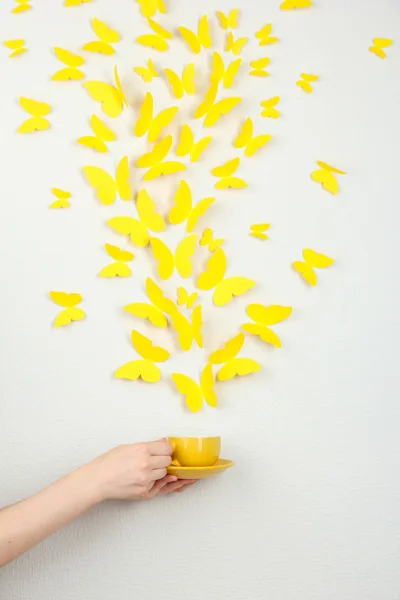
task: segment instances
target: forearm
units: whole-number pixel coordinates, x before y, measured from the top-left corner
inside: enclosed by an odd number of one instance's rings
[[[0,567],[13,560],[80,515],[101,500],[96,485],[90,472],[91,467],[87,465],[69,474],[37,494],[19,503],[0,510]]]

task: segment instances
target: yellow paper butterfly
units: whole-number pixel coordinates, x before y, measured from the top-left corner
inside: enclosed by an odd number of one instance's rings
[[[180,306],[186,306],[186,308],[191,309],[196,301],[198,297],[198,293],[194,292],[190,295],[186,290],[186,289],[180,286],[177,291],[177,304]]]
[[[115,65],[114,70],[115,86],[101,81],[89,81],[84,84],[84,86],[95,101],[100,102],[103,112],[112,118],[119,116],[123,110],[123,106],[128,106],[128,104],[122,88],[117,68]]]
[[[186,169],[186,166],[182,163],[178,161],[164,161],[149,169],[144,176],[144,180],[147,181],[155,179],[161,176],[166,176],[171,174],[175,174]]]
[[[255,36],[259,41],[259,45],[260,47],[278,42],[279,38],[270,35],[272,30],[272,24],[267,24],[267,25],[263,27],[258,31],[256,32]]]
[[[295,83],[306,92],[308,93],[312,93],[313,89],[310,82],[314,82],[318,80],[319,80],[319,76],[311,74],[303,73],[301,75],[301,79],[300,79]]]
[[[250,73],[250,76],[262,77],[266,77],[270,75],[270,73],[265,70],[265,67],[269,65],[270,59],[269,57],[266,57],[251,61],[250,64],[251,69],[249,75]]]
[[[211,83],[209,88],[206,93],[204,99],[201,103],[197,108],[194,114],[195,119],[201,118],[207,114],[213,106],[215,102],[217,96],[218,90],[218,82],[215,81]]]
[[[213,239],[213,232],[211,228],[206,228],[203,233],[202,237],[200,240],[199,244],[204,247],[204,246],[208,246],[208,251],[213,252],[218,248],[221,246],[225,239],[221,238]]]
[[[134,254],[128,251],[124,251],[113,245],[106,243],[105,245],[105,249],[109,256],[114,259],[115,262],[103,268],[99,274],[100,277],[105,278],[110,278],[118,276],[121,277],[129,277],[132,273],[131,268],[125,263],[132,261],[134,257]]]
[[[308,283],[314,287],[317,283],[317,277],[314,269],[326,268],[330,266],[334,263],[334,259],[310,249],[304,249],[302,253],[304,261],[297,261],[293,262],[293,266],[296,271],[301,274]]]
[[[208,209],[214,202],[216,198],[210,197],[204,198],[193,207],[192,198],[192,193],[190,188],[186,181],[181,180],[177,191],[174,198],[174,205],[171,210],[168,217],[169,222],[174,225],[182,223],[187,219],[186,230],[187,233],[191,233],[196,225],[200,217],[203,216]]]
[[[191,162],[197,162],[201,156],[204,151],[208,146],[212,140],[212,136],[208,136],[201,139],[195,143],[194,139],[194,135],[189,125],[185,124],[182,126],[181,133],[179,143],[176,152],[177,156],[185,156],[190,155]]]
[[[245,339],[245,335],[241,332],[224,344],[223,348],[215,351],[210,355],[208,359],[210,364],[217,365],[226,363],[234,358],[240,351],[243,346]]]
[[[195,78],[195,67],[194,63],[190,63],[183,69],[182,76],[182,80],[172,69],[165,68],[164,71],[170,84],[172,91],[174,96],[178,99],[182,98],[185,93],[189,95],[194,95],[196,91]]]
[[[78,67],[82,66],[86,61],[80,56],[72,53],[67,50],[58,47],[54,47],[54,51],[58,59],[66,65],[68,66],[58,71],[52,76],[52,80],[55,81],[82,80],[85,76],[84,74]]]
[[[292,312],[292,307],[288,306],[272,305],[267,307],[260,304],[250,304],[246,309],[247,314],[255,323],[247,323],[242,325],[242,329],[247,332],[256,336],[260,337],[261,340],[278,348],[281,348],[281,341],[277,334],[269,327],[281,322],[288,318]]]
[[[153,97],[151,93],[147,91],[140,110],[140,115],[136,123],[134,132],[136,137],[141,137],[145,134],[148,134],[147,138],[149,142],[155,142],[160,136],[164,127],[167,127],[172,121],[179,109],[177,106],[170,107],[160,112],[157,116],[153,117],[154,103]]]
[[[220,23],[222,29],[226,30],[227,29],[236,29],[238,24],[237,22],[239,10],[237,9],[233,9],[226,15],[220,11],[217,11],[217,15],[219,19]]]
[[[373,46],[369,47],[369,51],[373,52],[376,55],[381,58],[386,58],[386,54],[383,48],[386,48],[391,46],[393,42],[391,39],[383,38],[374,38],[373,41]]]
[[[212,44],[212,40],[210,36],[209,29],[208,19],[206,15],[203,15],[199,21],[198,27],[198,31],[197,35],[191,30],[183,26],[179,26],[178,29],[182,37],[186,42],[193,53],[198,54],[200,53],[202,47],[206,49],[211,48]]]
[[[140,44],[152,48],[159,51],[166,51],[169,47],[167,39],[172,39],[173,35],[169,31],[165,29],[159,24],[150,18],[148,18],[148,23],[151,28],[154,32],[153,34],[145,34],[139,37],[135,40]]]
[[[272,135],[264,134],[253,137],[253,130],[254,128],[252,119],[248,117],[245,121],[239,134],[236,139],[234,143],[234,147],[239,148],[245,148],[245,156],[249,157],[253,156],[256,152],[264,146],[272,139]]]
[[[92,2],[94,0],[65,0],[65,5],[66,7],[77,6],[86,3]]]
[[[237,355],[240,351],[244,343],[244,334],[241,332],[225,344],[223,349],[216,351],[209,356],[209,364],[223,364],[223,367],[218,370],[217,377],[218,381],[226,381],[236,376],[242,376],[253,373],[261,369],[260,363],[248,358],[237,358]]]
[[[143,359],[137,359],[139,360],[130,361],[122,366],[115,372],[114,377],[121,379],[136,380],[140,378],[147,383],[154,383],[159,381],[161,377],[161,372],[157,365],[155,365],[152,361],[148,361]]]
[[[158,363],[167,361],[170,355],[168,351],[160,347],[154,346],[151,340],[141,334],[138,331],[132,330],[132,344],[137,352],[142,356],[142,360],[137,360],[131,361],[123,365],[115,372],[114,377],[119,378],[133,380],[140,378],[148,383],[154,383],[160,380],[161,376],[161,371],[154,363]]]
[[[185,398],[185,403],[188,409],[193,412],[197,412],[202,408],[203,398],[210,407],[217,407],[217,398],[214,389],[214,379],[211,364],[207,364],[202,371],[200,379],[200,385],[191,378],[190,377],[180,373],[173,373],[171,376],[178,390]]]
[[[217,374],[217,379],[222,382],[232,379],[236,376],[245,376],[256,372],[261,370],[261,365],[256,361],[252,359],[248,358],[233,358],[220,369]]]
[[[150,167],[144,176],[144,180],[152,180],[161,176],[165,176],[170,174],[174,174],[178,172],[186,169],[186,166],[182,163],[178,161],[163,161],[170,149],[172,144],[172,136],[168,135],[162,140],[154,145],[153,149],[149,152],[139,157],[136,164],[141,168],[145,168]]]
[[[113,204],[116,200],[117,192],[122,200],[127,201],[132,200],[132,190],[129,181],[130,175],[128,157],[126,156],[120,160],[116,169],[115,180],[111,175],[101,168],[94,166],[86,166],[82,168],[88,179],[90,185],[96,190],[98,199],[105,205]]]
[[[115,53],[115,50],[111,44],[116,43],[120,41],[120,35],[117,31],[112,29],[99,19],[93,18],[91,22],[93,30],[99,39],[101,41],[93,41],[88,43],[83,46],[83,50],[106,55],[111,55]]]
[[[153,78],[159,77],[158,76],[158,74],[151,59],[148,59],[147,63],[147,67],[143,67],[139,66],[138,67],[134,67],[134,71],[147,83],[151,82]]]
[[[250,235],[254,237],[256,237],[263,240],[268,240],[268,236],[263,232],[267,231],[270,227],[270,224],[264,223],[260,223],[262,224],[257,224],[251,225]]]
[[[233,159],[220,166],[215,168],[211,171],[212,175],[220,178],[215,187],[218,189],[224,189],[231,188],[238,189],[242,188],[247,187],[247,183],[243,179],[233,176],[239,166],[241,158],[237,157]]]
[[[313,6],[312,5],[312,1],[310,0],[285,0],[281,3],[280,8],[283,10],[288,10],[305,8]]]
[[[173,301],[165,297],[162,291],[156,283],[150,278],[146,278],[146,293],[152,304],[138,302],[130,304],[124,307],[125,311],[141,319],[148,319],[155,327],[164,328],[169,324],[165,314],[172,316],[177,310],[177,309]]]
[[[314,171],[311,174],[312,179],[317,182],[322,184],[323,188],[335,195],[339,192],[339,186],[336,178],[333,173],[340,174],[346,174],[346,172],[340,170],[322,161],[317,161],[317,163],[321,168]]]
[[[9,58],[13,58],[18,56],[26,52],[28,50],[25,46],[25,40],[21,39],[18,39],[14,40],[9,40],[4,42],[4,45],[9,49],[13,51],[9,54]]]
[[[218,90],[218,82],[213,82],[206,94],[205,99],[198,107],[195,112],[194,116],[196,119],[205,116],[203,124],[204,127],[211,127],[217,123],[222,115],[226,115],[242,101],[242,98],[238,97],[231,97],[223,99],[215,103],[214,104]]]
[[[203,322],[202,317],[202,305],[198,305],[192,311],[191,322],[183,315],[177,309],[171,316],[172,325],[178,334],[178,339],[181,349],[186,352],[191,349],[194,341],[195,341],[199,348],[203,348],[202,329]]]
[[[163,280],[169,279],[173,273],[175,267],[182,278],[188,278],[192,273],[193,266],[191,260],[194,253],[197,238],[197,234],[191,234],[183,239],[178,245],[174,255],[167,245],[161,240],[151,236],[150,241],[154,256],[158,263],[158,275]]]
[[[158,12],[165,14],[166,10],[163,0],[137,0],[137,2],[141,7],[141,12],[144,17],[148,18],[153,16]]]
[[[58,188],[52,188],[52,192],[53,194],[57,199],[51,205],[50,203],[50,208],[57,209],[62,208],[66,208],[70,207],[69,197],[70,199],[71,197],[71,193],[66,191],[64,191]]]
[[[278,118],[280,117],[280,113],[275,107],[279,102],[280,101],[280,97],[278,95],[267,100],[262,101],[260,105],[264,108],[263,109],[261,113],[261,116],[265,118]]]
[[[215,288],[213,295],[213,301],[216,306],[224,306],[232,301],[234,296],[239,296],[253,288],[256,284],[254,281],[245,277],[230,277],[224,280],[227,264],[225,252],[219,246],[208,260],[206,270],[197,278],[196,286],[198,289],[207,291]]]
[[[30,5],[30,0],[15,0],[17,4],[17,6],[11,12],[15,14],[19,13],[24,12],[32,8],[31,3]]]
[[[84,136],[78,139],[77,141],[79,144],[92,149],[100,153],[108,153],[108,148],[105,142],[110,142],[115,140],[116,136],[114,132],[106,126],[104,122],[95,115],[93,114],[90,121],[90,124],[94,134],[94,136]]]
[[[21,97],[20,100],[20,104],[23,109],[30,114],[32,118],[26,119],[18,129],[18,133],[29,133],[46,130],[50,128],[50,122],[45,118],[52,110],[49,104],[43,102],[39,102],[29,98]]]
[[[151,151],[144,154],[137,159],[136,165],[140,168],[147,168],[152,167],[160,163],[167,155],[172,145],[172,135],[168,135],[160,141],[155,143]]]
[[[211,84],[216,83],[222,82],[225,88],[229,88],[231,87],[238,72],[240,68],[242,62],[241,58],[236,59],[230,63],[226,70],[222,56],[218,52],[214,52],[213,57],[212,69],[211,78]]]
[[[245,37],[240,38],[235,41],[234,37],[232,32],[230,31],[227,36],[226,44],[225,47],[225,51],[227,52],[231,52],[235,55],[239,55],[244,47],[247,43],[249,38]]]
[[[154,346],[150,340],[134,329],[132,332],[132,343],[138,353],[146,360],[154,361],[158,363],[167,361],[170,355],[168,351],[159,347]]]
[[[155,204],[145,189],[141,189],[138,195],[136,205],[138,213],[139,219],[131,217],[114,217],[108,220],[107,224],[116,231],[123,235],[129,235],[132,242],[139,247],[144,247],[148,245],[150,238],[149,230],[158,233],[164,231],[165,227],[165,223],[162,217],[155,211]]]
[[[54,327],[61,327],[67,325],[73,321],[77,321],[81,320],[85,317],[85,313],[81,308],[77,308],[77,306],[82,300],[82,295],[75,293],[68,293],[51,291],[50,294],[51,299],[59,306],[64,307],[64,309],[57,316],[54,322]]]

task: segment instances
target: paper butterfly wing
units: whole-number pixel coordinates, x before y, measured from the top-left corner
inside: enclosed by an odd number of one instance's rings
[[[200,217],[204,215],[208,209],[215,201],[215,197],[210,197],[200,200],[196,205],[190,213],[187,223],[186,228],[187,233],[189,233],[193,230],[197,223]]]
[[[303,277],[310,285],[315,286],[317,283],[317,277],[313,269],[310,265],[305,262],[301,261],[294,261],[292,267],[299,273],[303,276]]]
[[[194,136],[192,131],[189,125],[185,124],[182,127],[178,146],[176,150],[177,156],[185,156],[189,154],[194,144]]]
[[[82,320],[85,316],[85,312],[77,306],[72,308],[67,308],[60,312],[54,321],[54,325],[56,328],[67,325],[74,321],[78,321]]]
[[[192,234],[183,239],[179,244],[176,250],[175,255],[175,263],[177,270],[179,274],[182,278],[188,278],[192,273],[193,266],[191,259],[194,253],[197,238],[196,234]]]
[[[133,303],[124,307],[125,311],[141,319],[147,319],[155,326],[161,328],[165,328],[168,323],[167,319],[160,309],[155,306],[145,303]]]
[[[105,267],[100,271],[99,275],[101,278],[124,277],[129,277],[132,273],[131,268],[126,264],[122,262],[116,262],[112,264]]]
[[[120,161],[117,167],[116,172],[116,184],[118,192],[122,200],[127,201],[131,200],[133,193],[129,181],[130,176],[128,159],[127,155],[120,160]]]
[[[170,211],[168,219],[171,224],[179,224],[186,220],[189,215],[192,208],[192,195],[191,190],[189,186],[185,180],[181,180],[177,191],[174,198],[174,205]]]
[[[166,75],[172,89],[174,96],[178,99],[182,98],[184,94],[184,88],[182,83],[179,77],[173,70],[166,68],[165,67],[164,71]]]
[[[210,407],[216,407],[218,403],[216,394],[214,390],[214,379],[211,364],[207,364],[204,368],[201,374],[200,383],[201,388],[204,398]]]
[[[234,143],[234,147],[238,148],[242,148],[246,146],[252,138],[253,132],[253,122],[251,118],[247,118],[244,123],[239,134],[236,139]],[[229,175],[232,173],[228,173]]]
[[[213,288],[223,280],[226,270],[227,262],[225,253],[222,248],[218,248],[209,259],[205,271],[201,273],[197,280],[196,284],[196,288],[206,291]]]
[[[137,219],[130,217],[113,217],[106,222],[114,230],[123,235],[129,235],[132,242],[139,247],[145,247],[149,242],[149,235],[147,230],[143,223]]]
[[[185,398],[185,401],[187,408],[193,412],[198,412],[202,406],[202,402],[203,398],[201,388],[194,380],[187,376],[183,374],[177,373],[173,373],[172,378],[178,390]]]
[[[201,50],[201,45],[199,40],[197,36],[194,32],[187,28],[183,26],[179,26],[178,29],[183,39],[188,45],[191,51],[196,54],[199,54]]]
[[[137,331],[133,329],[131,336],[132,344],[137,352],[145,359],[154,362],[163,362],[167,361],[170,355],[168,351],[160,347],[154,346],[151,340]]]
[[[164,51],[168,50],[169,46],[166,40],[162,37],[156,34],[145,34],[136,38],[136,42],[140,44],[154,49],[160,51],[164,52]]]
[[[119,94],[117,89],[113,86],[107,83],[99,81],[87,81],[84,85],[92,98],[96,101],[101,103],[102,109],[109,117],[114,118],[118,117],[121,113],[123,109],[123,102]]]
[[[149,92],[147,92],[143,101],[140,111],[140,115],[136,123],[134,131],[135,136],[142,137],[148,130],[151,124],[153,117],[153,111],[154,103],[152,94]]]
[[[146,226],[149,230],[156,232],[161,232],[165,230],[165,223],[162,217],[157,213],[155,209],[155,205],[153,201],[145,189],[141,189],[139,193],[137,199],[137,209],[141,220]]]
[[[337,181],[334,175],[329,171],[325,169],[317,169],[311,173],[312,179],[317,182],[322,184],[323,188],[335,195],[339,192],[339,186]]]
[[[70,293],[70,294],[63,292],[59,292],[51,291],[49,295],[54,302],[58,305],[67,308],[74,307],[82,301],[82,295],[75,293]]]
[[[91,186],[96,189],[97,195],[100,202],[106,205],[110,205],[115,202],[117,190],[117,185],[113,178],[105,171],[99,167],[91,166],[85,166],[83,169]]]
[[[245,358],[234,358],[220,369],[217,374],[217,379],[222,382],[229,380],[236,376],[244,376],[258,371],[261,369],[261,365],[256,361],[251,359]]]
[[[174,270],[174,257],[171,251],[165,243],[161,240],[157,238],[153,237],[150,240],[151,245],[155,259],[158,261],[158,275],[162,280],[166,280],[170,278]]]
[[[259,304],[250,304],[246,309],[247,315],[255,322],[264,326],[272,326],[285,320],[292,314],[292,307],[288,306],[274,305],[266,306]]]
[[[148,383],[154,383],[160,380],[161,376],[161,371],[157,366],[150,361],[142,359],[144,360],[139,360],[131,361],[122,366],[115,372],[114,377],[123,379],[134,380],[141,378]]]
[[[325,268],[330,266],[334,263],[334,259],[331,258],[323,254],[318,253],[311,249],[303,249],[303,259],[313,267],[318,269]]]
[[[226,279],[219,283],[214,291],[213,297],[213,301],[216,306],[224,306],[230,302],[234,296],[240,296],[254,287],[257,284],[252,280],[245,277],[237,277],[239,276]]]
[[[244,344],[245,338],[244,334],[242,332],[226,342],[223,348],[214,352],[210,355],[208,360],[212,364],[222,364],[231,360],[238,354]]]

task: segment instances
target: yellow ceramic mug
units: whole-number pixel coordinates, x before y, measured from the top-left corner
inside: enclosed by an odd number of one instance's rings
[[[173,447],[172,465],[176,466],[191,467],[200,467],[213,466],[219,458],[221,445],[221,438],[219,437],[168,437],[169,441]]]

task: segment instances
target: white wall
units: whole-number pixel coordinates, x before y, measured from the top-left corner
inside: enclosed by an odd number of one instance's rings
[[[178,368],[195,376],[203,363],[203,353],[177,354],[165,368],[165,380],[154,387],[112,380],[114,368],[135,357],[128,336],[135,325],[172,349],[170,336],[146,328],[122,312],[122,305],[143,297],[143,280],[154,269],[147,252],[137,251],[133,280],[103,281],[95,276],[108,260],[102,248],[105,241],[124,244],[104,223],[111,215],[127,213],[127,206],[119,200],[113,208],[98,205],[79,168],[92,163],[112,169],[124,152],[134,159],[146,146],[130,134],[135,117],[130,110],[112,124],[121,134],[112,154],[100,158],[74,144],[75,138],[88,133],[88,117],[99,110],[79,84],[56,85],[49,77],[60,66],[50,50],[54,44],[74,50],[93,37],[88,20],[93,16],[105,19],[123,34],[116,58],[131,101],[139,102],[145,87],[130,69],[146,59],[147,52],[132,41],[147,28],[132,0],[99,0],[76,9],[64,9],[61,0],[34,2],[34,10],[19,16],[11,15],[12,1],[0,6],[0,40],[25,36],[30,53],[12,62],[1,49],[2,92],[0,98],[1,164],[0,241],[1,305],[0,320],[0,505],[15,502],[113,445],[179,432],[223,434],[223,456],[237,461],[235,469],[184,494],[147,504],[103,504],[5,569],[0,574],[0,597],[5,600],[217,599],[222,600],[393,600],[400,597],[399,435],[398,320],[399,293],[398,276],[399,234],[400,44],[397,38],[384,62],[367,51],[373,36],[396,37],[400,20],[400,4],[394,0],[316,0],[314,9],[289,13],[279,11],[279,2],[241,2],[240,33],[253,38],[242,54],[245,60],[271,55],[270,79],[254,81],[243,72],[234,91],[243,95],[243,105],[214,130],[217,141],[204,160],[186,172],[198,199],[210,193],[213,183],[209,169],[236,154],[229,144],[245,115],[254,117],[257,132],[273,132],[274,140],[259,156],[244,162],[241,172],[251,184],[244,193],[223,192],[198,231],[208,224],[225,237],[230,273],[255,277],[259,287],[226,309],[213,309],[208,296],[204,301],[206,352],[238,332],[248,302],[293,304],[293,318],[276,328],[284,342],[282,350],[269,349],[252,340],[246,341],[245,354],[259,358],[265,369],[258,375],[218,387],[220,408],[187,415],[167,376]],[[50,327],[57,311],[46,295],[52,289],[82,292],[88,320],[61,331]],[[20,94],[51,102],[53,130],[28,138],[15,135],[24,115],[17,102]],[[307,288],[289,266],[307,245],[337,258],[336,265],[322,274],[317,289]],[[317,159],[328,161],[349,172],[340,178],[341,193],[334,198],[309,179]],[[170,0],[165,25],[195,25],[199,14],[191,1]],[[176,41],[168,54],[155,56],[158,65],[180,69],[193,57]],[[64,212],[48,210],[52,185],[73,191],[72,208]],[[280,93],[282,118],[273,122],[260,119],[259,101]],[[271,21],[281,42],[262,51],[253,39],[256,28]],[[88,57],[86,69],[89,78],[109,78],[114,58]],[[271,240],[263,244],[247,237],[248,225],[265,220],[271,223]],[[160,207],[166,211],[177,183],[173,180],[151,188]],[[305,95],[294,83],[302,71],[320,74],[313,96]],[[162,80],[150,85],[162,108],[172,101]],[[233,7],[228,1],[202,0],[201,9],[208,14]],[[171,228],[164,238],[173,244],[182,236],[181,228]],[[213,22],[217,48],[222,49],[221,31]],[[206,54],[196,59],[206,80]],[[171,294],[177,281],[165,287]],[[182,104],[191,109],[198,100]]]

